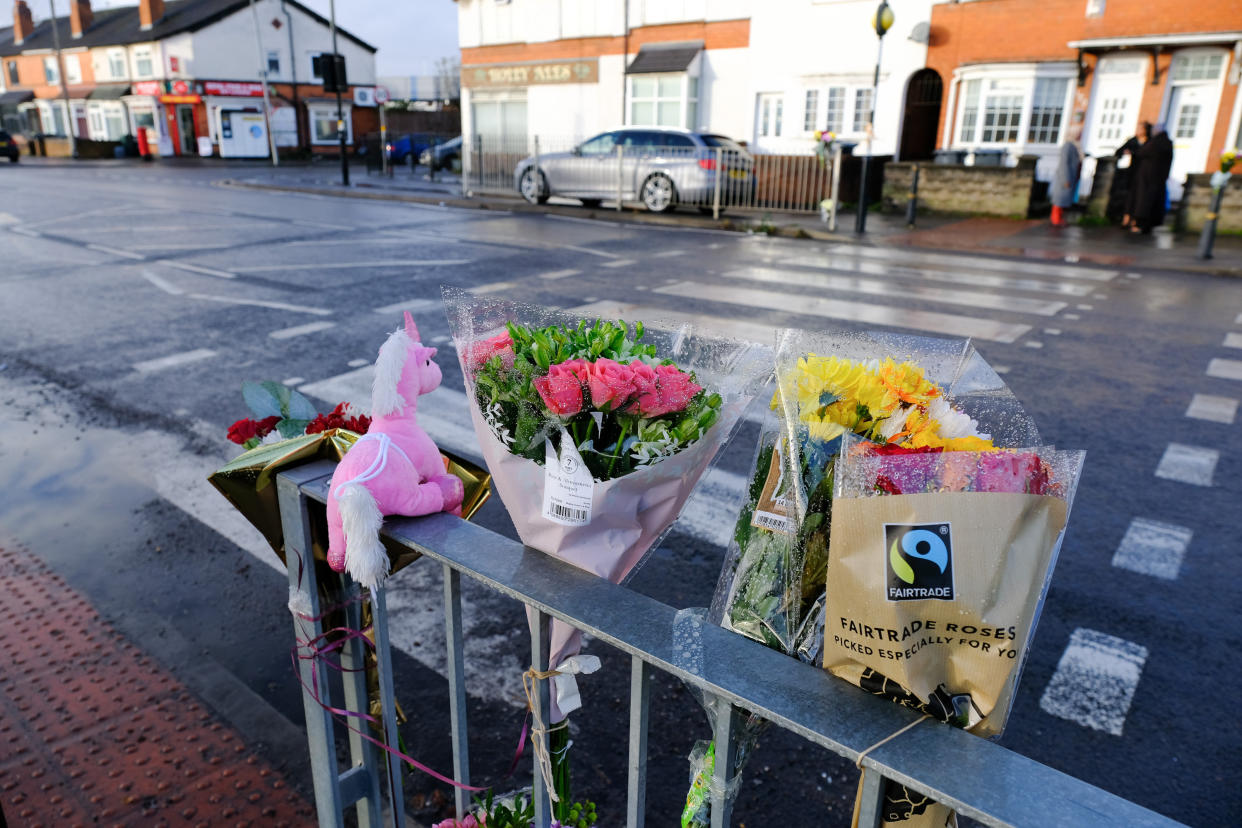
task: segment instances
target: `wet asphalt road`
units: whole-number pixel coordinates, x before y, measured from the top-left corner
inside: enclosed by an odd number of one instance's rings
[[[224,428],[246,413],[239,392],[243,379],[274,379],[320,392],[321,411],[348,394],[405,305],[413,307],[425,341],[438,342],[446,391],[462,387],[437,296],[445,283],[567,308],[590,306],[607,315],[694,314],[752,336],[778,326],[889,326],[926,333],[972,331],[981,354],[1000,368],[1051,444],[1089,451],[1069,531],[1003,744],[1189,824],[1221,825],[1242,811],[1242,752],[1234,678],[1242,667],[1237,568],[1242,439],[1228,402],[1241,396],[1242,287],[1203,275],[1064,265],[1060,271],[1001,259],[943,260],[913,252],[880,259],[846,246],[532,216],[213,187],[219,169],[0,168],[0,482],[9,496],[0,508],[0,543],[19,543],[52,563],[122,629],[246,727],[268,757],[307,780],[298,685],[291,674],[284,576],[201,480],[231,454]],[[474,777],[496,780],[508,766],[521,722],[515,682],[527,649],[521,611],[476,589],[466,595]],[[773,731],[752,759],[735,814],[739,825],[847,824],[857,775],[847,763]],[[450,768],[444,683],[438,671],[439,575],[414,565],[394,589],[399,698],[421,718],[404,731],[410,752],[434,767]],[[608,815],[624,811],[628,661],[596,645],[606,670],[582,684],[587,713],[576,718],[577,784]],[[652,693],[650,823],[667,825],[680,810],[690,745],[709,731],[695,700],[678,683],[660,678]],[[690,527],[676,529],[631,585],[678,608],[705,605],[715,584],[722,551],[704,525],[729,504],[702,503]],[[414,777],[407,784],[415,813],[427,821],[441,815],[445,789]],[[755,429],[745,425],[721,462],[725,477],[747,475]],[[513,535],[502,505],[493,499],[478,520],[495,531]],[[438,440],[461,443],[447,395]],[[1156,540],[1114,564],[1124,538],[1152,539]],[[1077,693],[1099,700],[1065,719]]]

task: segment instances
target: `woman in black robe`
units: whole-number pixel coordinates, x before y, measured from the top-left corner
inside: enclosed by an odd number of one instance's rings
[[[1134,161],[1131,179],[1130,200],[1131,208],[1128,212],[1135,223],[1130,232],[1149,234],[1153,227],[1162,225],[1165,218],[1167,198],[1166,182],[1170,171],[1173,153],[1172,144],[1162,125],[1151,126],[1151,136],[1133,154]]]

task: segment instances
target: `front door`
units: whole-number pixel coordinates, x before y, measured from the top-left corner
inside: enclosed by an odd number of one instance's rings
[[[1210,164],[1208,158],[1221,95],[1221,83],[1228,53],[1223,50],[1198,49],[1179,52],[1175,57],[1170,68],[1171,90],[1166,118],[1166,128],[1174,150],[1168,185],[1170,199],[1180,200],[1187,174],[1216,170],[1215,164]]]
[[[197,141],[194,123],[193,106],[189,105],[177,105],[177,124],[180,143],[180,154],[191,156],[195,155],[197,151]]]
[[[1092,90],[1091,114],[1088,129],[1083,137],[1085,154],[1092,157],[1112,155],[1121,145],[1137,134],[1139,109],[1149,72],[1149,58],[1141,55],[1122,54],[1104,57],[1098,62],[1095,72],[1096,77]]]
[[[907,84],[905,109],[902,123],[899,161],[928,160],[933,157],[943,93],[943,84],[938,73],[931,69],[923,69],[913,74]]]

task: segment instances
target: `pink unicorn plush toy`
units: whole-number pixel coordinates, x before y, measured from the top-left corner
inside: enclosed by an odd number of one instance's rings
[[[440,453],[431,438],[417,425],[415,414],[418,396],[439,387],[443,375],[433,359],[437,349],[422,346],[415,323],[406,311],[404,328],[393,332],[379,350],[373,386],[370,430],[348,450],[333,474],[327,504],[329,537],[328,564],[336,571],[347,570],[353,579],[373,591],[389,572],[389,559],[378,535],[385,515],[418,516],[443,511],[459,513],[464,491],[461,480],[445,471]]]

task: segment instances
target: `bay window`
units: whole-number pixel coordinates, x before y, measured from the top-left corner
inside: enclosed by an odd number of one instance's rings
[[[1044,154],[1064,140],[1074,74],[1072,64],[1013,64],[969,67],[960,71],[961,103],[957,116],[954,145],[964,147],[1009,145],[1011,155],[1026,153]]]

